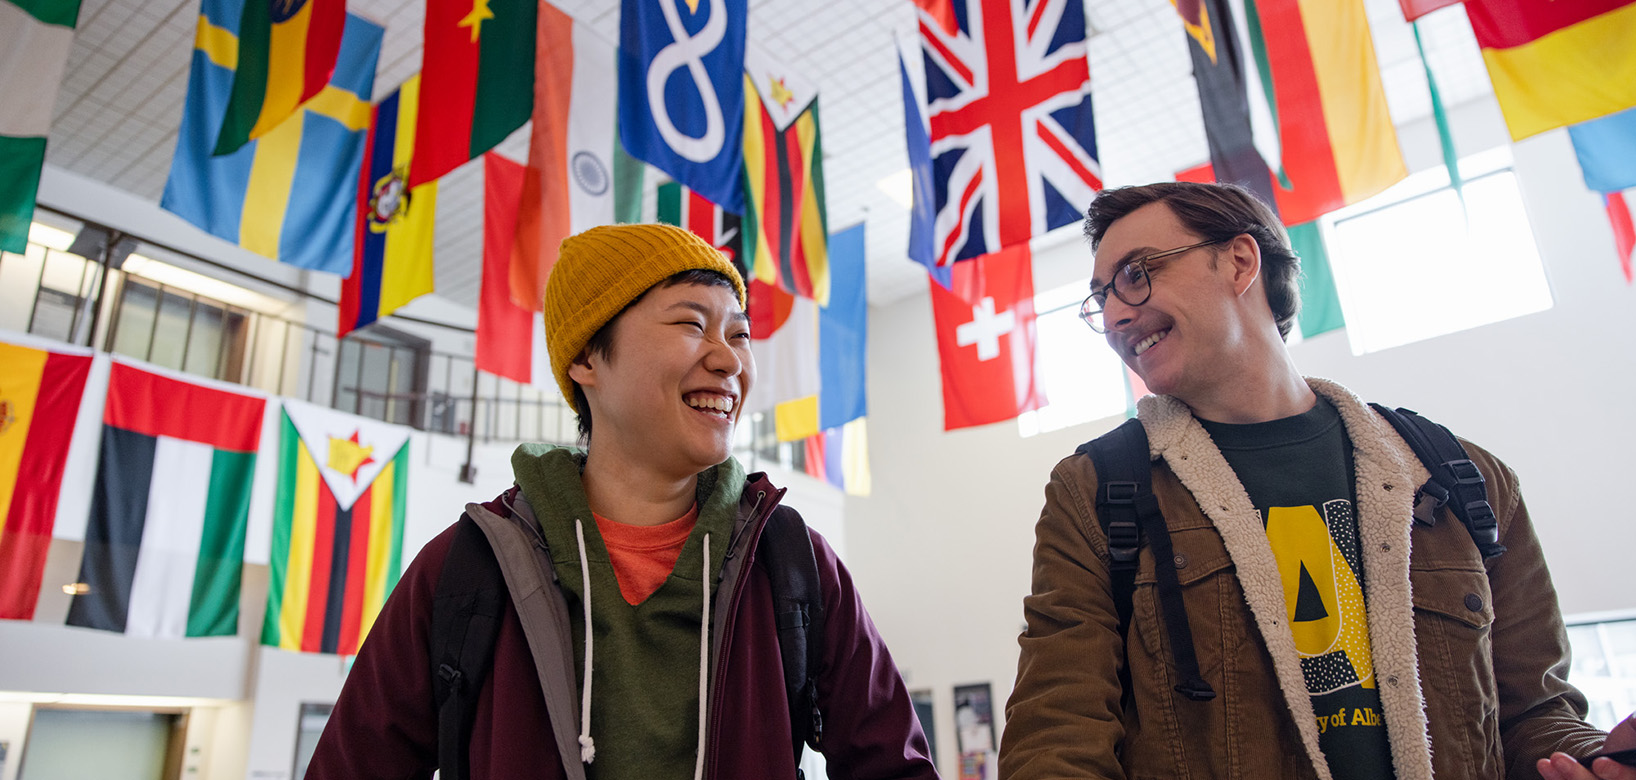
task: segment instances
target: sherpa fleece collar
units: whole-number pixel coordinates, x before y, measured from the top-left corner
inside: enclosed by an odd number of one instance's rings
[[[1373,661],[1397,779],[1432,780],[1430,746],[1415,641],[1409,571],[1410,534],[1414,488],[1429,476],[1397,433],[1359,398],[1336,382],[1308,377],[1310,389],[1335,404],[1352,445],[1356,477],[1356,502]],[[1138,414],[1149,437],[1152,458],[1163,458],[1220,533],[1235,566],[1247,602],[1273,663],[1285,700],[1319,779],[1331,780],[1331,773],[1319,746],[1317,725],[1292,635],[1278,568],[1262,523],[1239,479],[1185,403],[1171,396],[1147,396],[1138,402]]]

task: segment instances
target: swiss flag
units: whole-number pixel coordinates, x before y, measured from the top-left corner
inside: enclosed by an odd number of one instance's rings
[[[1031,256],[1027,243],[954,264],[952,292],[933,281],[929,283],[942,372],[945,431],[1013,419],[1022,412],[1036,409],[1047,403],[1034,373],[1036,334]]]

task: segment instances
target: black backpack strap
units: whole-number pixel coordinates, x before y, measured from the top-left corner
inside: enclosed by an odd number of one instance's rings
[[[804,744],[819,748],[823,732],[823,718],[817,703],[817,678],[820,670],[825,624],[825,614],[814,547],[803,519],[793,508],[780,505],[772,513],[758,542],[757,557],[770,582],[792,731],[792,747],[798,764]]]
[[[475,706],[491,664],[496,638],[506,602],[506,585],[497,560],[484,533],[469,516],[463,515],[458,523],[435,589],[428,653],[433,665],[433,690],[438,719],[438,761],[440,777],[446,780],[469,780],[468,745],[475,717]]]
[[[1414,513],[1416,519],[1428,525],[1435,523],[1434,510],[1446,504],[1467,529],[1484,559],[1491,559],[1505,552],[1506,548],[1499,543],[1497,519],[1486,497],[1485,478],[1453,434],[1445,427],[1430,420],[1407,408],[1390,409],[1380,404],[1370,403],[1371,407],[1390,423],[1410,446],[1430,474],[1430,479],[1416,491]]]
[[[1112,582],[1122,635],[1128,633],[1140,543],[1144,535],[1153,547],[1157,596],[1180,680],[1175,689],[1191,701],[1210,701],[1216,694],[1200,673],[1178,575],[1172,562],[1174,555],[1169,531],[1152,488],[1152,467],[1147,436],[1140,421],[1133,418],[1101,437],[1083,445],[1077,450],[1092,457],[1098,476],[1097,513],[1108,544]]]

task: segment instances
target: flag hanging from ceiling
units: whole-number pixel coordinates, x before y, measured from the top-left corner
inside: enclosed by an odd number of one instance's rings
[[[867,452],[867,427],[865,418],[858,418],[839,428],[827,429],[804,440],[804,471],[810,476],[826,482],[850,495],[867,496],[872,492]]]
[[[1628,285],[1636,279],[1636,274],[1632,268],[1636,263],[1636,222],[1633,218],[1632,211],[1623,192],[1604,193],[1604,204],[1610,220],[1615,240],[1615,250],[1624,276]]]
[[[745,243],[747,265],[757,278],[826,305],[830,295],[830,274],[827,244],[827,223],[817,87],[757,47],[750,47],[746,54],[744,77],[746,100],[743,137],[746,191],[745,230],[751,239]]]
[[[0,341],[0,619],[28,620],[33,617],[53,530],[64,467],[92,357],[89,350],[44,350]]]
[[[1209,169],[1215,180],[1244,186],[1269,205],[1276,207],[1272,168],[1282,163],[1269,94],[1265,89],[1246,27],[1240,19],[1254,20],[1236,0],[1173,0],[1188,37],[1188,45],[1205,125],[1211,163]]]
[[[297,111],[301,104],[318,95],[330,81],[340,51],[347,14],[345,0],[247,0],[229,5],[220,21],[224,28],[237,31],[236,62],[213,153],[228,154],[269,132]]]
[[[535,91],[534,55],[537,8],[551,8],[534,0],[430,0],[426,3],[423,30],[423,61],[421,75],[421,103],[427,108],[416,118],[414,161],[407,184],[410,188],[435,180],[495,146],[530,119]]]
[[[1404,19],[1412,23],[1424,15],[1448,6],[1458,4],[1462,0],[1399,0]]]
[[[612,72],[615,50],[584,25],[544,2],[539,9],[533,104],[534,110],[527,173],[523,180],[511,266],[511,298],[516,305],[535,312],[542,308],[545,285],[563,239],[590,228],[615,222],[616,201],[618,185],[612,172],[617,141],[615,83]]]
[[[0,63],[0,132],[0,251],[24,253],[32,217],[52,114],[73,38],[81,0],[0,0]]]
[[[903,48],[904,41],[899,40],[898,51],[904,103],[906,146],[910,184],[910,226],[906,253],[909,259],[924,266],[933,279],[945,288],[950,286],[950,267],[937,264],[934,237],[936,212],[935,189],[928,124],[925,120],[923,59],[916,50],[911,57]]]
[[[224,156],[211,156],[216,144],[215,130],[225,108],[237,58],[238,35],[229,25],[238,10],[239,0],[203,0],[197,28],[184,111],[169,175],[160,205],[207,232],[269,258],[300,267],[346,276],[352,269],[358,178],[366,139],[376,70],[384,29],[348,13],[335,69],[327,86],[292,115],[263,136]]]
[[[96,477],[78,581],[88,589],[71,600],[67,624],[156,638],[232,636],[238,631],[240,585],[252,484],[266,399],[237,392],[229,385],[152,372],[115,360],[111,368]]]
[[[930,285],[943,388],[945,431],[1014,419],[1019,414],[1042,407],[1047,403],[1035,373],[1036,331],[1030,248],[1026,243],[954,266],[954,288],[968,293],[963,297],[934,283]]]
[[[400,575],[409,463],[408,428],[286,399],[280,429],[278,483],[271,544],[269,596],[262,633],[262,644],[292,651],[354,655]]]
[[[1636,107],[1618,113],[1569,127],[1569,132],[1587,187],[1593,191],[1607,193],[1636,187]]]
[[[726,256],[747,283],[751,278],[744,262],[744,237],[741,216],[726,211],[691,189],[675,181],[659,184],[656,193],[656,221],[685,228],[714,246]]]
[[[743,82],[748,0],[623,0],[620,15],[618,130],[621,143],[631,155],[650,164],[734,214],[744,212],[742,132],[745,96]]]
[[[433,291],[433,244],[438,183],[434,181],[410,189],[406,184],[414,147],[420,76],[416,74],[374,108],[358,186],[352,274],[343,282],[339,306],[338,337],[370,324],[417,297]]]
[[[1632,41],[1636,41],[1636,4],[1628,0],[1580,0],[1576,2],[1545,2],[1541,0],[1466,0],[1466,10],[1513,140],[1519,140],[1556,127],[1583,122],[1636,106],[1636,56],[1631,55]]]
[[[1078,0],[1040,0],[1025,12],[1019,4],[954,0],[959,31],[950,34],[924,9],[917,9],[924,60],[936,209],[934,236],[935,264],[941,266],[1025,243],[1032,237],[1062,226],[1077,223],[1102,182],[1095,141],[1083,4]]]
[[[774,412],[776,438],[780,441],[794,441],[811,438],[828,429],[836,429],[867,413],[866,384],[867,312],[864,225],[860,224],[829,237],[833,289],[829,304],[819,307],[817,347],[818,386],[815,394],[779,402]],[[809,363],[805,355],[769,354],[764,359],[782,364],[797,360],[804,369]],[[763,357],[758,355],[758,367]]]
[[[1256,73],[1276,130],[1276,160],[1267,160],[1274,176],[1277,209],[1286,224],[1300,224],[1378,193],[1408,175],[1388,109],[1363,0],[1315,3],[1298,0],[1257,0],[1253,3],[1234,1],[1232,37],[1245,49],[1245,74]],[[1256,146],[1264,150],[1275,147],[1258,130]],[[1217,44],[1229,35],[1223,18]],[[1261,35],[1264,30],[1280,34]]]
[[[780,416],[784,416],[783,427],[787,434],[795,427],[803,426],[802,420],[816,414],[816,396],[821,386],[819,360],[819,306],[811,299],[797,296],[755,278],[748,283],[748,312],[751,319],[752,351],[757,365],[757,382],[745,402],[744,413],[774,412],[775,428]],[[803,437],[788,436],[783,440],[795,440]]]
[[[512,250],[518,218],[518,208],[527,175],[524,166],[490,151],[484,155],[484,210],[483,259],[475,350],[476,368],[524,384],[539,382],[541,386],[554,386],[544,342],[543,315],[519,306],[512,299],[510,281]]]

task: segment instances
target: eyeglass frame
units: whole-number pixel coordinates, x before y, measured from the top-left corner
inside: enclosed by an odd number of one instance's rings
[[[1110,291],[1121,301],[1132,307],[1140,307],[1151,299],[1152,290],[1150,262],[1163,261],[1201,247],[1224,243],[1237,236],[1212,239],[1143,256],[1121,263],[1114,268],[1109,282],[1093,291],[1083,300],[1078,317],[1097,334],[1107,334],[1106,328],[1097,328],[1092,319],[1105,311],[1107,296]],[[1132,265],[1140,265],[1145,278],[1147,278],[1146,293],[1140,301],[1131,301],[1120,293],[1117,282],[1123,272]],[[1099,305],[1095,299],[1100,295],[1103,300]]]

